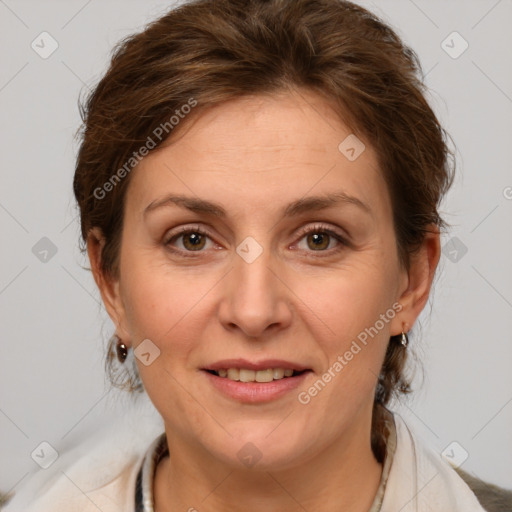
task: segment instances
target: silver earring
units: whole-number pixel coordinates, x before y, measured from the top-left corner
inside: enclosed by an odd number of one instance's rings
[[[405,348],[408,346],[409,342],[407,333],[406,333],[402,331],[401,335],[401,339],[400,341],[402,346]]]

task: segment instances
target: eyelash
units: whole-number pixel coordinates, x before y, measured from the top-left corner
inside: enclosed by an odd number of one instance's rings
[[[300,241],[306,236],[313,233],[318,233],[327,235],[335,239],[339,244],[336,248],[316,251],[305,251],[308,253],[324,253],[322,254],[311,254],[307,256],[315,258],[330,256],[337,253],[350,245],[344,236],[324,225],[320,224],[315,225],[302,228],[297,235]],[[204,252],[203,250],[195,251],[190,251],[179,249],[174,249],[170,243],[187,234],[196,233],[209,238],[212,238],[209,232],[200,226],[190,227],[181,227],[179,232],[170,236],[164,244],[170,251],[181,256],[193,258],[199,256],[194,254],[195,252],[199,253]]]
[[[349,246],[349,243],[346,238],[339,233],[325,225],[319,224],[311,226],[307,226],[300,229],[298,235],[300,241],[307,235],[314,233],[325,234],[334,239],[338,242],[338,246],[332,249],[323,250],[315,251],[306,251],[309,253],[313,253],[310,257],[324,257],[320,254],[323,253],[327,256],[331,256],[335,254]],[[320,253],[318,255],[314,253]]]

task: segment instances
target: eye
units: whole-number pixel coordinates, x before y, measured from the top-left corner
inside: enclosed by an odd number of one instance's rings
[[[301,240],[305,239],[305,247],[298,244],[299,249],[308,251],[319,252],[336,252],[344,248],[348,243],[343,235],[330,228],[323,225],[315,225],[315,226],[303,228],[300,232]]]
[[[209,235],[205,230],[197,226],[198,227],[184,227],[180,229],[178,234],[171,234],[163,244],[168,247],[173,251],[178,252],[201,252],[206,247],[208,239],[211,242]],[[181,243],[178,243],[178,249],[174,249],[175,243],[180,240],[181,238]]]
[[[343,235],[325,225],[316,225],[302,228],[299,233],[300,240],[297,245],[299,249],[308,252],[316,252],[332,254],[341,250],[349,244]],[[170,234],[164,243],[171,251],[183,255],[190,256],[195,252],[199,253],[208,248],[208,243],[213,244],[209,232],[198,226],[184,226],[178,230],[178,233]],[[303,239],[305,242],[305,248],[301,243]]]

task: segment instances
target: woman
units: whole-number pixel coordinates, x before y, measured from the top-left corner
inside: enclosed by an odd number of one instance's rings
[[[410,390],[404,371],[410,333],[426,303],[440,255],[439,236],[444,224],[436,208],[453,180],[446,135],[424,97],[417,58],[389,27],[361,7],[340,0],[200,0],[178,7],[119,45],[107,72],[83,107],[84,128],[73,187],[80,210],[82,233],[96,283],[115,328],[108,362],[114,372],[137,365],[126,384],[134,390],[144,389],[162,417],[166,431],[136,457],[118,452],[95,459],[99,474],[85,464],[79,484],[62,476],[29,510],[172,511],[277,510],[296,511],[483,511],[482,505],[458,473],[415,438],[401,418],[385,408],[392,396]]]

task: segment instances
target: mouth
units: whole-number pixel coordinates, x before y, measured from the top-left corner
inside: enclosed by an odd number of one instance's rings
[[[201,369],[207,380],[222,395],[243,403],[260,403],[276,400],[292,392],[302,385],[309,374],[313,374],[313,370],[299,364],[281,360],[267,360],[256,363],[243,359],[232,359],[218,362],[207,367]]]
[[[262,370],[255,370],[244,368],[222,368],[218,370],[204,370],[209,373],[216,376],[234,381],[245,382],[252,382],[265,383],[298,376],[312,370],[296,370],[288,368],[269,368]]]

